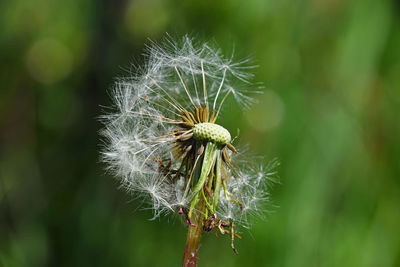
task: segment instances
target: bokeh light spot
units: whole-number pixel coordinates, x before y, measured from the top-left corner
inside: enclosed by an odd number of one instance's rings
[[[247,114],[247,119],[251,127],[260,132],[266,132],[274,129],[279,126],[282,120],[284,115],[284,111],[285,107],[280,97],[276,93],[271,90],[264,91],[264,93],[259,102],[253,106],[251,110]]]
[[[29,72],[32,78],[39,82],[43,84],[52,84],[66,77],[70,73],[72,66],[72,56],[71,51],[67,47],[57,40],[53,39],[41,39],[33,44],[29,50],[26,59],[26,64]]]
[[[165,7],[162,1],[156,0],[140,0],[138,1],[131,1],[128,5],[126,9],[124,20],[125,22],[125,26],[130,34],[134,36],[146,37],[151,36],[155,36],[165,31],[166,26],[169,20],[169,12]]]

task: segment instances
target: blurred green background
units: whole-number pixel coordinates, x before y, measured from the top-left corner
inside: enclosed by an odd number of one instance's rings
[[[235,109],[222,118],[221,123],[233,131],[240,127],[240,141],[248,143],[255,154],[265,155],[266,159],[279,158],[282,164],[279,170],[281,183],[274,186],[272,193],[273,207],[266,220],[255,220],[253,228],[242,233],[243,239],[235,241],[240,254],[234,256],[227,237],[204,236],[200,252],[199,266],[400,266],[400,1],[378,0],[262,0],[242,1],[238,0],[202,1],[123,0],[93,1],[12,0],[0,2],[0,262],[0,266],[180,266],[187,229],[174,217],[149,221],[152,211],[140,209],[140,201],[118,189],[118,181],[103,172],[104,165],[99,160],[99,123],[96,119],[110,102],[108,90],[116,77],[126,76],[132,62],[141,62],[141,54],[148,38],[158,41],[168,32],[175,36],[194,34],[200,40],[214,40],[229,56],[233,49],[239,59],[251,54],[258,66],[255,80],[265,83],[265,93],[257,97],[261,101],[248,112]]]

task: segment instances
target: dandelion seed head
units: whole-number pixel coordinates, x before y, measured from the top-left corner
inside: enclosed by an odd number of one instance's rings
[[[197,197],[209,201],[207,213],[223,220],[239,222],[247,227],[249,215],[258,215],[262,213],[264,203],[268,201],[268,186],[275,174],[273,170],[278,164],[261,164],[249,159],[243,160],[243,152],[239,153],[233,145],[230,133],[222,126],[216,123],[218,117],[223,115],[222,108],[226,99],[231,96],[244,110],[256,101],[249,95],[252,91],[244,88],[251,87],[251,77],[249,60],[235,61],[232,57],[224,57],[220,51],[207,44],[198,43],[185,35],[179,42],[168,37],[160,44],[152,42],[146,49],[144,66],[138,67],[128,77],[117,80],[112,90],[113,104],[112,111],[101,117],[105,127],[101,133],[105,142],[105,147],[102,152],[102,159],[108,165],[107,169],[120,178],[122,187],[137,197],[144,197],[153,213],[154,218],[170,212],[186,211],[189,219]],[[199,175],[203,170],[206,154],[211,153],[208,170],[203,179]],[[213,151],[210,147],[210,143],[214,144]]]

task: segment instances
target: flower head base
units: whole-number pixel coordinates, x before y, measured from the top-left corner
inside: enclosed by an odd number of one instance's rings
[[[223,57],[218,50],[211,49],[207,44],[195,45],[189,37],[184,37],[180,45],[167,38],[164,46],[153,44],[148,48],[146,56],[147,60],[146,67],[138,69],[138,73],[132,77],[119,80],[116,84],[114,92],[116,110],[103,117],[105,128],[102,133],[106,140],[106,146],[103,152],[103,159],[121,180],[123,185],[127,190],[136,194],[144,194],[149,199],[156,217],[165,212],[174,212],[185,215],[188,224],[193,224],[191,220],[194,212],[201,213],[204,230],[208,231],[215,227],[223,234],[230,229],[234,238],[233,222],[246,223],[248,214],[258,212],[260,204],[268,199],[267,184],[273,174],[271,165],[266,168],[258,167],[256,162],[246,159],[231,143],[231,135],[226,129],[215,123],[220,115],[224,101],[231,95],[246,109],[254,100],[232,84],[235,82],[247,84],[251,75],[245,72],[247,60],[238,63]]]
[[[231,141],[231,136],[228,130],[219,125],[211,123],[199,123],[194,125],[193,130],[193,136],[195,140],[204,141],[208,141],[220,144],[225,145],[229,144]]]

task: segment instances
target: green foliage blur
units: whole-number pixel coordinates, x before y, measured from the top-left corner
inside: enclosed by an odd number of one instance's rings
[[[273,186],[270,213],[266,219],[255,219],[253,228],[242,232],[243,239],[235,241],[240,255],[234,255],[229,244],[229,238],[211,233],[203,236],[198,266],[400,266],[400,1],[378,0],[247,0],[196,1],[160,0],[76,0],[66,1],[44,0],[9,0],[0,3],[0,266],[180,266],[187,228],[175,216],[150,221],[151,211],[142,209],[140,200],[118,188],[118,180],[104,172],[104,164],[99,161],[100,139],[98,132],[101,126],[97,119],[104,106],[110,105],[109,89],[116,77],[128,76],[133,61],[140,64],[143,49],[149,38],[156,41],[164,37],[166,32],[174,36],[192,34],[199,40],[214,40],[228,56],[234,51],[238,59],[251,55],[257,65],[255,81],[265,83],[264,94],[256,96],[260,102],[247,112],[231,107],[221,119],[221,124],[234,132],[240,128],[239,140],[253,151],[269,160],[276,156],[282,163],[279,169],[280,183]]]

